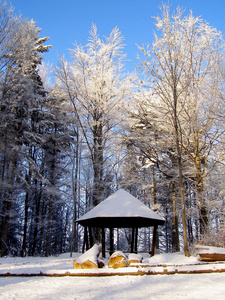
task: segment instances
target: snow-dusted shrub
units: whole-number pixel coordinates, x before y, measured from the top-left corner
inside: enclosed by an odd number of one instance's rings
[[[211,246],[220,247],[225,247],[225,223],[218,232],[214,229],[211,229],[209,230],[203,235],[198,243],[198,244]]]

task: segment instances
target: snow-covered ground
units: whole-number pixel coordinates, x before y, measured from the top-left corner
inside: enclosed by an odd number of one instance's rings
[[[65,276],[59,277],[37,276],[26,277],[24,276],[1,276],[0,279],[0,299],[17,299],[44,299],[48,300],[55,299],[73,300],[94,299],[167,299],[201,299],[205,300],[214,298],[220,300],[225,299],[225,273],[204,273],[200,274],[149,275],[140,276],[134,275],[91,277]],[[73,260],[76,256],[75,254],[71,259],[67,253],[56,257],[43,258],[39,257],[16,258],[8,257],[0,259],[0,275],[8,273],[13,274],[41,274],[39,273],[49,274],[71,272],[73,275],[80,270],[73,270]],[[180,253],[174,254],[160,254],[153,257],[144,259],[142,263],[151,265],[154,267],[160,265],[178,266],[192,271],[199,268],[199,262],[196,257],[192,256],[188,258]],[[137,268],[121,268],[121,273],[125,270],[138,269]],[[220,266],[225,267],[225,264],[216,264]],[[91,272],[98,272],[99,268]],[[109,271],[106,266],[105,271]],[[119,268],[116,272],[120,272]]]

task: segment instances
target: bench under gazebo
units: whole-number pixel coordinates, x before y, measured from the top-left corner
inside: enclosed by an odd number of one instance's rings
[[[129,193],[122,189],[120,189],[92,209],[77,220],[76,222],[84,227],[84,242],[86,246],[86,250],[90,248],[93,244],[93,239],[90,233],[92,227],[101,228],[102,257],[105,257],[105,229],[109,227],[110,233],[110,256],[113,252],[113,232],[114,228],[132,228],[131,252],[137,253],[138,232],[138,228],[154,226],[152,246],[150,251],[151,255],[154,255],[157,227],[164,224],[165,220],[164,218],[153,211]],[[89,240],[88,237],[88,229],[89,231]]]

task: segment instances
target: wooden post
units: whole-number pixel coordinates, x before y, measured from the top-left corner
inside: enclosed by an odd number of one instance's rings
[[[156,241],[157,229],[158,226],[156,225],[154,225],[153,237],[151,251],[150,252],[151,256],[154,256],[155,252]]]
[[[87,227],[88,226],[85,226],[84,229],[84,239],[83,244],[82,251],[84,254],[85,248],[86,246],[86,252],[89,248],[88,238]]]
[[[113,246],[114,242],[113,235],[114,231],[113,228],[110,228],[110,255],[112,255],[114,250],[113,248],[115,248]]]
[[[105,228],[102,227],[101,232],[102,230],[102,257],[105,258]]]
[[[138,237],[138,227],[136,227],[135,230],[135,238],[134,249],[134,253],[137,253],[137,249]]]
[[[131,253],[134,253],[134,232],[135,228],[132,228],[132,232],[131,245]]]
[[[93,242],[93,237],[91,228],[89,225],[89,235],[90,245],[90,249],[92,247],[94,243]]]
[[[85,249],[85,232],[84,234],[83,242],[82,249],[82,253],[84,253]],[[85,227],[84,230],[85,231]]]

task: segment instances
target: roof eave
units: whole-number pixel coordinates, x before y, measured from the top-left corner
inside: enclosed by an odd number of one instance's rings
[[[97,217],[89,219],[80,219],[76,220],[77,223],[83,226],[97,227],[106,228],[129,228],[138,227],[140,228],[145,227],[149,227],[157,225],[162,225],[166,222],[165,221],[162,217],[162,219],[154,219],[141,217],[137,216],[133,217]]]

